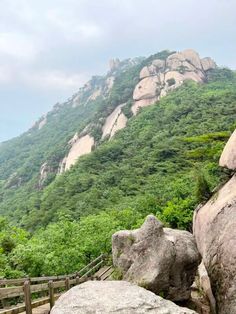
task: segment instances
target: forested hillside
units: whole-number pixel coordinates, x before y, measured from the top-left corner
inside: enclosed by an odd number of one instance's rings
[[[29,212],[34,208],[38,208],[39,198],[42,189],[51,183],[56,177],[60,169],[60,164],[63,158],[70,149],[70,142],[75,133],[82,134],[84,131],[94,137],[95,143],[93,149],[103,141],[101,137],[102,131],[102,125],[106,117],[121,103],[128,103],[122,110],[129,116],[129,109],[132,98],[133,89],[138,81],[140,71],[142,67],[149,63],[155,58],[165,58],[171,53],[167,51],[163,51],[145,59],[141,58],[131,59],[125,60],[112,67],[106,76],[95,76],[83,87],[74,95],[64,103],[55,105],[52,111],[35,123],[33,127],[21,136],[0,145],[0,215],[7,215],[9,219],[15,223],[30,227],[24,218],[28,219]],[[46,175],[42,174],[44,165],[46,168]]]
[[[77,165],[60,177],[43,191],[37,208],[31,208],[27,223],[29,227],[45,226],[52,221],[56,221],[61,214],[66,214],[77,220],[82,216],[93,214],[105,209],[123,209],[129,207],[141,212],[145,215],[151,211],[160,215],[174,227],[188,228],[192,217],[192,210],[200,200],[194,192],[198,180],[206,180],[211,191],[218,183],[219,171],[217,163],[224,144],[235,126],[236,116],[236,93],[234,84],[219,82],[200,86],[194,83],[190,82],[165,98],[156,106],[146,109],[137,117],[131,120],[127,128],[119,133],[113,141],[104,144],[91,154],[80,159]]]
[[[129,117],[127,126],[116,134],[111,141],[103,140],[99,136],[99,125],[91,129],[97,136],[96,148],[89,154],[80,158],[68,171],[56,176],[58,163],[64,155],[67,143],[76,131],[81,130],[96,117],[97,122],[102,116],[102,112],[108,108],[129,100],[141,69],[145,65],[143,60],[129,67],[125,75],[119,72],[108,98],[99,98],[87,105],[80,108],[65,104],[49,114],[47,124],[40,130],[32,129],[21,137],[2,145],[0,151],[1,195],[0,212],[9,218],[0,220],[0,264],[2,271],[1,275],[12,277],[28,274],[32,275],[57,274],[75,271],[101,252],[111,252],[111,234],[117,230],[139,226],[147,214],[153,213],[168,226],[191,230],[192,213],[197,204],[208,199],[213,190],[229,176],[218,167],[218,160],[225,143],[236,125],[236,78],[232,71],[225,69],[216,69],[208,72],[208,81],[204,84],[188,81],[148,108],[142,108],[137,116]],[[38,175],[40,167],[46,159],[55,169],[40,188],[38,185]]]

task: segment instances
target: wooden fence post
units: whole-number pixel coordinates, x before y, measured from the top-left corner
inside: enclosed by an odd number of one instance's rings
[[[70,281],[69,277],[66,277],[65,284],[66,290],[69,290],[70,288]]]
[[[50,304],[50,310],[51,310],[55,303],[54,288],[54,284],[52,280],[50,280],[48,284],[49,288],[49,292]]]
[[[80,278],[78,273],[76,273],[76,279],[75,277],[76,281],[76,285],[78,285],[80,282]]]
[[[25,304],[26,310],[26,314],[32,314],[31,297],[30,285],[30,281],[28,280],[27,279],[24,283],[24,287],[23,288],[24,292]]]

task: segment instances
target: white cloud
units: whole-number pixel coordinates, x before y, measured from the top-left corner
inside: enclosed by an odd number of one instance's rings
[[[47,23],[49,23],[51,28],[54,29],[57,35],[61,34],[65,40],[81,43],[82,42],[97,40],[101,40],[104,33],[101,26],[93,21],[89,21],[85,19],[78,14],[78,15],[72,10],[65,10],[56,9],[50,10],[46,12],[46,17]]]
[[[5,33],[0,33],[0,54],[1,56],[12,57],[15,59],[19,59],[23,61],[31,61],[35,58],[39,51],[39,47],[36,47],[35,42],[30,38],[24,35],[19,33],[9,32],[3,32]]]
[[[38,114],[50,108],[53,102],[68,96],[75,91],[92,75],[106,72],[106,61],[113,57],[125,58],[135,56],[152,54],[163,49],[181,50],[188,47],[195,48],[203,56],[211,56],[220,64],[236,67],[235,60],[235,41],[236,25],[235,18],[236,4],[235,0],[132,0],[102,0],[96,1],[76,0],[0,0],[0,87],[1,95],[0,108],[1,114],[9,108],[14,112],[16,119],[27,120],[32,112],[38,108]],[[23,105],[27,114],[22,114]]]
[[[82,39],[89,40],[100,39],[102,35],[102,30],[98,25],[92,24],[81,24],[83,25],[78,25],[75,29],[75,34],[77,33]]]
[[[12,82],[14,75],[13,77],[12,69],[7,65],[0,65],[0,83],[3,84],[4,84]]]
[[[49,90],[56,90],[60,91],[64,90],[77,91],[78,89],[87,79],[88,78],[86,74],[73,74],[66,73],[59,71],[41,71],[43,72],[24,73],[21,78],[27,85],[38,89]]]

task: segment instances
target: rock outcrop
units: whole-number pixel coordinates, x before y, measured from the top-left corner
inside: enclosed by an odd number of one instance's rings
[[[85,105],[92,101],[95,101],[98,97],[102,97],[103,98],[107,96],[113,86],[115,80],[115,76],[114,75],[110,73],[105,77],[103,78],[98,76],[94,77],[83,86],[76,95],[73,96],[71,100],[72,102],[72,107],[76,107],[82,104]]]
[[[109,67],[110,71],[113,71],[118,68],[121,62],[119,62],[121,61],[117,58],[114,59],[110,59],[109,63]]]
[[[205,265],[211,280],[212,289],[217,301],[218,313],[236,313],[236,240],[236,176],[234,175],[205,205],[196,209],[194,217],[194,233],[199,251],[202,256],[204,264]]]
[[[220,158],[219,165],[223,167],[225,167],[229,169],[234,170],[236,169],[236,130],[235,130],[226,144]]]
[[[78,158],[91,152],[95,142],[94,138],[91,135],[87,134],[81,137],[79,137],[77,133],[76,133],[73,138],[68,142],[71,146],[71,148],[68,154],[62,161],[59,168],[59,173],[63,173],[64,171],[69,170],[71,166],[75,164],[77,162]]]
[[[192,234],[186,231],[175,230],[167,228],[163,228],[163,224],[155,218],[155,216],[149,215],[141,228],[133,231],[120,231],[114,234],[112,238],[113,264],[122,271],[124,280],[130,281],[146,288],[157,294],[161,293],[168,299],[175,301],[187,300],[190,296],[190,288],[193,282],[199,261],[199,254]]]
[[[192,310],[178,306],[170,301],[165,300],[149,291],[130,283],[123,281],[89,281],[71,289],[60,297],[57,301],[50,314],[87,314],[91,313],[104,314],[118,313],[123,314],[142,314],[146,313],[155,314],[196,314],[196,312]]]
[[[47,115],[43,116],[41,120],[39,122],[38,127],[39,131],[41,129],[46,125],[47,121],[47,116],[45,116]]]
[[[46,162],[44,163],[43,164],[40,169],[40,176],[38,184],[39,188],[42,188],[50,173],[54,172],[51,166]]]
[[[135,88],[133,94],[134,105],[132,107],[133,114],[137,114],[139,108],[153,104],[162,97],[166,95],[168,91],[172,90],[180,86],[185,80],[192,80],[198,82],[204,82],[206,79],[206,72],[211,69],[214,69],[216,66],[215,62],[210,58],[206,58],[200,59],[198,53],[191,49],[189,49],[182,52],[173,53],[165,60],[155,59],[150,65],[143,68],[140,73],[140,81]]]
[[[201,60],[202,67],[204,71],[207,71],[211,69],[214,69],[216,66],[215,62],[210,58],[208,57],[206,57],[202,59]]]
[[[204,82],[206,79],[206,72],[211,69],[217,67],[212,59],[208,58],[200,59],[199,55],[193,50],[189,49],[182,52],[173,53],[164,60],[158,59],[153,60],[150,64],[143,67],[140,73],[140,81],[133,90],[133,103],[131,107],[131,111],[135,116],[140,109],[154,103],[164,96],[170,91],[178,87],[186,80],[192,80],[198,82]],[[79,105],[87,106],[90,102],[95,101],[99,98],[106,98],[109,94],[117,77],[117,74],[140,61],[133,59],[129,59],[122,61],[113,58],[110,62],[110,70],[106,77],[95,76],[81,88],[79,92],[71,98],[73,108]],[[69,153],[60,163],[58,172],[61,173],[69,169],[77,160],[81,156],[90,153],[96,141],[89,135],[92,128],[90,123],[90,129],[81,133],[74,143],[69,143],[71,146]],[[126,104],[119,104],[108,117],[104,116],[98,121],[93,122],[94,127],[98,125],[102,127],[102,135],[101,139],[111,139],[118,130],[125,128],[128,119],[122,111],[122,107]],[[105,117],[105,122],[103,126],[101,124]],[[45,122],[42,121],[42,127]]]
[[[126,125],[128,120],[127,118],[122,111],[122,107],[126,104],[122,104],[117,107],[114,110],[106,119],[105,123],[102,129],[103,133],[102,134],[102,139],[108,137],[109,139],[113,137],[118,130],[123,129]]]
[[[193,222],[194,233],[199,251],[202,256],[204,264],[211,280],[212,289],[217,301],[217,309],[219,314],[228,313],[236,313],[236,226],[236,175],[235,175],[204,205],[199,207],[195,210]],[[236,152],[235,148],[236,140],[236,130],[227,143],[220,158],[220,165],[232,169],[236,169]]]

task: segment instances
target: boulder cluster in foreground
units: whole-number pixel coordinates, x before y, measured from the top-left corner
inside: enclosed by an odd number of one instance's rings
[[[172,301],[184,301],[189,299],[193,281],[198,269],[200,283],[210,302],[212,313],[225,314],[236,314],[236,174],[234,174],[224,186],[205,204],[200,206],[195,210],[193,222],[194,236],[190,232],[164,228],[162,223],[152,215],[148,216],[140,229],[130,231],[126,230],[115,233],[112,238],[113,260],[114,265],[122,272],[124,281],[91,281],[75,287],[60,297],[53,309],[51,314],[116,313],[130,314],[135,313],[179,314],[197,313],[192,310],[178,306],[170,301],[164,299],[156,294],[161,295]],[[220,166],[236,171],[236,130],[226,145],[220,159]],[[199,268],[200,254],[202,258],[202,262]],[[216,307],[214,297],[216,297]]]

